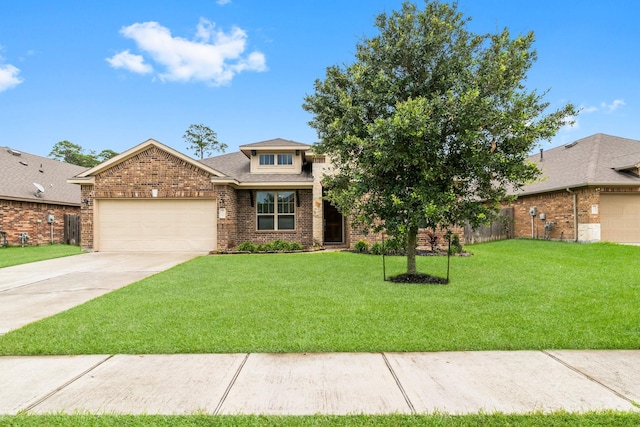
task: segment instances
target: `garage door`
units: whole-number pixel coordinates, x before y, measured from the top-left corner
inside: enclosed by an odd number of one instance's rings
[[[640,243],[640,194],[635,195],[623,194],[601,194],[600,214],[601,218],[601,239],[605,241],[623,243]]]
[[[96,231],[97,251],[161,251],[166,252],[209,251],[216,248],[216,234],[217,230],[216,217],[216,200],[153,199],[141,200],[102,200],[97,200]]]

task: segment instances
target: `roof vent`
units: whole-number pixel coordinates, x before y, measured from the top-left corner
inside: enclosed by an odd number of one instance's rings
[[[566,149],[570,148],[574,146],[579,142],[576,141],[569,144],[566,144],[565,147]]]
[[[19,161],[19,163],[25,166],[28,166],[28,163],[25,161],[21,161],[23,160]]]
[[[20,156],[22,153],[19,151],[11,149],[7,149],[7,152],[15,156]]]

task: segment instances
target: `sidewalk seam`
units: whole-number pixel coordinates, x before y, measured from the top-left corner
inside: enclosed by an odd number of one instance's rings
[[[391,365],[385,353],[380,353],[387,367],[395,381],[401,393],[411,412],[414,416],[416,414],[416,410],[404,388],[401,383],[399,379]]]
[[[557,357],[549,353],[545,350],[541,350],[541,352],[554,360],[575,372],[583,376],[593,382],[608,390],[617,396],[628,402],[633,406],[638,408],[638,404],[628,397],[624,395],[616,390],[610,387],[593,377],[584,372],[579,369],[574,367],[568,363]]]
[[[242,370],[248,359],[251,353],[247,353],[235,373],[224,392],[218,404],[214,410],[212,415],[218,415],[221,408],[224,403]]]
[[[95,364],[65,383],[64,383],[56,388],[25,408],[18,411],[18,414],[23,414],[27,413],[33,409],[40,404],[70,385],[109,360],[115,356],[113,355],[109,355],[104,359]]]

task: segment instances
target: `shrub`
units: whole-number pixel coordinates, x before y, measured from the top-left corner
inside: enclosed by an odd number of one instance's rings
[[[270,248],[270,250],[279,252],[280,251],[289,251],[293,250],[292,247],[292,243],[278,239],[271,242],[266,245]]]
[[[370,253],[376,255],[382,255],[384,250],[383,246],[380,242],[375,242],[371,247],[370,249]]]
[[[357,253],[368,253],[369,251],[369,244],[363,240],[359,240],[354,246],[354,251]]]
[[[451,242],[449,252],[451,254],[459,254],[463,252],[463,247],[460,241],[458,234],[453,234],[451,237]]]
[[[303,249],[302,245],[300,243],[296,242],[290,242],[289,246],[290,246],[289,250],[294,251],[299,251]]]
[[[255,252],[257,249],[256,245],[250,242],[244,242],[237,246],[237,251],[248,252]]]

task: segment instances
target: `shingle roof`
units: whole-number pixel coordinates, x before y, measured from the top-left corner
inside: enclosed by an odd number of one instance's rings
[[[618,169],[627,169],[634,165],[640,164],[640,141],[612,136],[599,133],[547,151],[543,151],[542,160],[540,154],[533,155],[529,159],[538,165],[542,172],[539,180],[532,184],[525,186],[518,195],[546,192],[589,185],[615,185],[619,186],[632,185],[640,185],[640,178],[636,175]]]
[[[223,173],[227,176],[236,180],[241,183],[249,183],[253,182],[257,183],[276,182],[313,182],[313,176],[306,174],[255,174],[250,173],[250,159],[245,156],[243,152],[235,152],[205,159],[200,162]]]
[[[52,159],[18,151],[7,147],[0,147],[0,199],[21,200],[33,202],[44,203],[79,205],[81,197],[80,186],[66,183],[67,178],[73,177],[87,168],[78,166]],[[34,183],[41,184],[45,191],[37,198]]]
[[[298,147],[302,149],[308,149],[312,147],[310,145],[294,141],[279,138],[274,139],[243,145],[239,148],[243,149],[248,148],[273,147]]]

